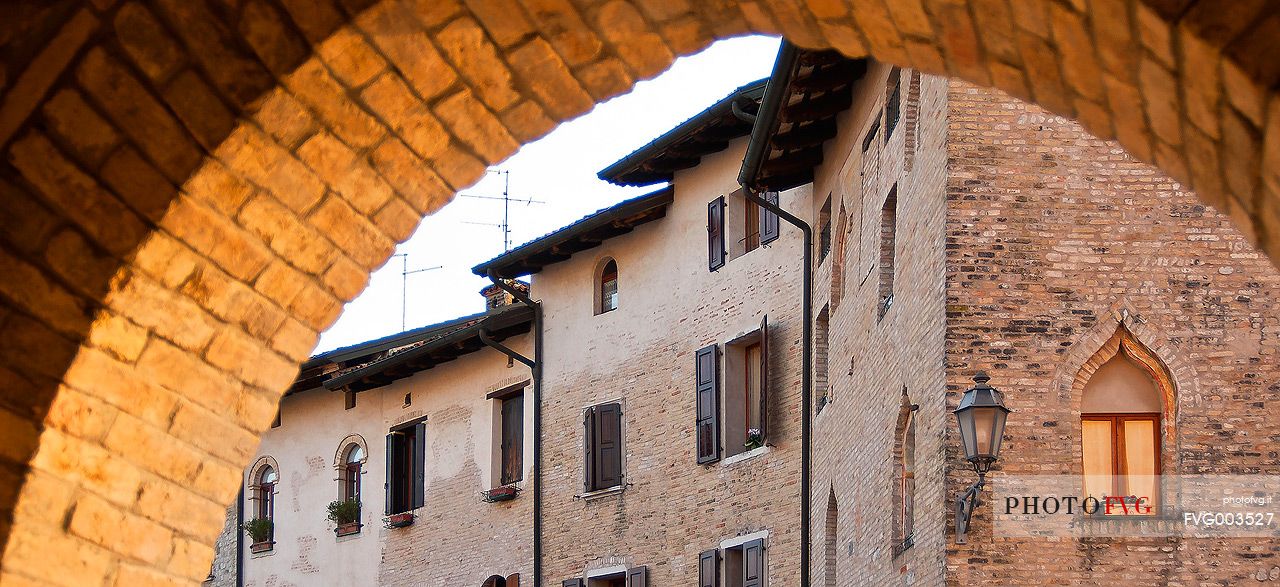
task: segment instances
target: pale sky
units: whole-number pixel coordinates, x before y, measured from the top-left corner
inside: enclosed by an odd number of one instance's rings
[[[658,187],[622,188],[597,179],[597,172],[726,96],[738,86],[769,76],[779,45],[777,38],[756,36],[720,41],[701,53],[679,59],[667,72],[652,80],[639,83],[631,93],[610,100],[583,116],[564,124],[543,139],[527,145],[463,194],[501,198],[504,178],[494,171],[510,171],[510,197],[546,202],[541,204],[511,203],[511,241],[513,248],[571,223],[588,214]],[[406,325],[410,329],[484,311],[484,300],[478,291],[491,282],[470,273],[470,268],[502,253],[502,201],[459,197],[440,211],[424,220],[413,237],[398,247],[397,253],[407,253],[408,270],[440,266],[436,269],[407,276]],[[322,335],[316,353],[401,332],[403,258],[395,257],[373,275],[365,292],[347,306],[338,321]]]

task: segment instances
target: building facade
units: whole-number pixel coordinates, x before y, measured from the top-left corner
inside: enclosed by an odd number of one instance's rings
[[[771,79],[746,86],[600,173],[617,184],[668,186],[608,208],[478,266],[475,273],[499,279],[530,278],[530,305],[494,289],[485,314],[318,356],[308,363],[246,478],[245,519],[261,514],[264,483],[276,493],[272,550],[243,555],[244,584],[559,585],[566,587],[867,585],[1216,584],[1280,580],[1280,540],[1271,532],[1201,536],[1181,518],[1192,477],[1216,474],[1214,491],[1230,493],[1280,473],[1280,425],[1267,418],[1280,394],[1280,274],[1217,212],[1163,175],[1067,120],[995,91],[891,66],[784,46]],[[953,411],[981,370],[1012,407],[999,456],[966,533],[956,531],[956,499],[978,478],[966,462]],[[1012,517],[1005,500],[1014,490],[1094,498],[1122,512]],[[345,537],[324,516],[325,503],[344,498],[351,445],[362,448],[359,533]],[[395,442],[413,423],[421,457]],[[511,501],[484,503],[501,486],[519,489]],[[515,437],[521,439],[518,480],[509,466]],[[810,249],[792,219],[812,227]],[[403,509],[413,524],[396,526]]]

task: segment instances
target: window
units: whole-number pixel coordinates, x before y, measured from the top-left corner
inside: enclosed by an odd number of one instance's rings
[[[522,393],[501,400],[500,476],[500,483],[506,485],[523,480],[523,424],[524,420],[523,397]]]
[[[597,315],[617,309],[618,305],[618,269],[616,261],[608,258],[598,271],[596,283],[596,306],[595,311]]]
[[[584,412],[585,450],[585,491],[590,492],[608,489],[621,486],[623,481],[622,444],[622,415],[620,403],[609,403],[590,407]]]
[[[893,303],[893,284],[895,273],[896,233],[897,197],[895,184],[886,199],[881,209],[880,234],[879,270],[879,317],[883,318]]]
[[[587,579],[573,578],[562,581],[562,587],[648,587],[647,566],[639,566],[618,572],[594,576]]]
[[[831,249],[831,194],[829,194],[821,209],[818,216],[819,230],[819,238],[818,242],[819,250],[819,265],[824,261]]]
[[[498,575],[492,575],[482,583],[481,587],[519,587],[520,574],[516,573],[505,577]]]
[[[830,492],[826,511],[824,549],[824,583],[826,587],[837,587],[838,521],[838,507],[833,487]]]
[[[274,520],[274,502],[275,488],[278,481],[278,475],[275,469],[269,465],[265,465],[259,470],[254,489],[256,504],[254,515],[255,519]]]
[[[896,484],[897,508],[895,517],[897,521],[896,552],[900,552],[912,547],[914,528],[915,492],[915,407],[904,392],[903,403],[904,423],[900,423],[898,435]]]
[[[340,493],[341,499],[345,501],[353,500],[359,502],[361,493],[361,480],[363,463],[366,456],[363,447],[356,443],[351,443],[346,449],[340,474],[342,489]]]
[[[723,587],[761,587],[765,585],[766,568],[764,539],[755,539],[742,544],[724,548],[723,553]],[[720,555],[717,551],[704,551],[699,557],[699,587],[712,587],[718,585],[719,579],[711,574],[720,572],[711,561]]]
[[[901,89],[901,70],[897,67],[893,67],[887,80],[886,93],[887,95],[885,107],[885,142],[887,143],[891,137],[900,117]]]
[[[695,431],[697,462],[702,465],[720,460],[722,452],[728,457],[764,446],[767,439],[768,407],[768,325],[766,316],[762,320],[760,329],[724,345],[722,369],[720,349],[715,345],[706,346],[695,353]],[[721,388],[723,377],[723,395]]]
[[[829,306],[824,306],[816,318],[814,330],[814,373],[815,393],[819,394],[816,400],[816,410],[819,414],[831,400],[829,369]]]
[[[1084,387],[1081,411],[1081,434],[1084,495],[1096,498],[1105,506],[1107,497],[1122,497],[1124,502],[1112,501],[1111,513],[1155,514],[1159,507],[1160,439],[1162,404],[1160,391],[1150,372],[1130,356],[1128,348],[1122,348],[1095,372]]]
[[[724,266],[727,255],[725,233],[725,224],[726,202],[724,197],[720,197],[708,204],[708,264],[709,270],[714,271]]]
[[[920,82],[921,78],[920,72],[914,70],[910,72],[909,85],[904,112],[903,120],[905,136],[904,143],[905,158],[904,163],[904,170],[910,172],[913,168],[913,164],[919,141]]]
[[[386,436],[387,454],[386,512],[388,515],[404,513],[423,506],[425,481],[425,422],[418,422],[401,425]]]

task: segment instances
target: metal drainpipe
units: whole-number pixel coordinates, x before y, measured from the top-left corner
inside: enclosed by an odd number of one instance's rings
[[[244,558],[243,537],[245,532],[243,528],[244,524],[244,489],[243,482],[238,495],[237,501],[236,554],[236,587],[244,587]]]
[[[802,331],[802,438],[801,483],[801,518],[800,585],[810,586],[810,526],[811,506],[810,502],[811,468],[812,323],[812,265],[813,235],[811,226],[804,221],[762,198],[750,187],[742,185],[745,198],[777,215],[802,231],[804,243],[803,259],[802,312],[803,325]]]
[[[490,269],[487,275],[495,285],[510,294],[518,301],[534,310],[534,358],[530,366],[533,382],[534,405],[533,424],[534,443],[533,484],[534,499],[533,512],[533,587],[542,587],[542,472],[541,468],[542,454],[542,387],[543,343],[543,314],[541,304],[503,281]]]

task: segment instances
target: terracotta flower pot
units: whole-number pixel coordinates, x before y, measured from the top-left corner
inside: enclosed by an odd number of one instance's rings
[[[387,526],[391,528],[398,528],[412,525],[414,521],[414,515],[411,513],[405,512],[407,513],[399,513],[388,516],[387,521]]]
[[[518,489],[514,486],[499,486],[501,487],[494,488],[485,493],[486,499],[491,502],[496,502],[512,500],[518,495]]]
[[[358,522],[348,522],[350,523],[338,524],[335,530],[336,535],[340,537],[357,534],[361,531],[362,524]]]
[[[269,540],[265,541],[252,543],[250,547],[251,553],[261,553],[273,550],[274,541]]]

